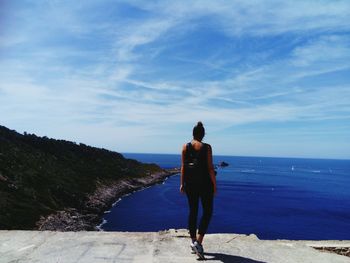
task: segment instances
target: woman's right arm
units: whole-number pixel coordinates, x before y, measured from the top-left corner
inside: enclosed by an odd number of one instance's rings
[[[184,187],[184,165],[185,157],[186,149],[186,145],[184,145],[182,149],[181,167],[181,171],[180,184],[180,192],[183,193],[185,192]]]

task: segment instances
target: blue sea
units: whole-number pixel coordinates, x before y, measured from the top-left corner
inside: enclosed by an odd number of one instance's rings
[[[350,240],[350,160],[302,159],[288,158],[244,157],[214,156],[214,164],[223,161],[230,163],[228,167],[217,169],[217,186],[218,190],[214,203],[214,213],[207,233],[224,233],[255,234],[261,239],[322,240]],[[163,184],[156,185],[124,197],[113,206],[105,215],[105,222],[102,226],[103,231],[156,231],[173,228],[186,228],[188,209],[186,196],[179,194],[179,175],[175,175],[166,180]],[[164,168],[180,167],[180,155],[144,154],[124,154],[125,157],[149,163],[156,163]]]

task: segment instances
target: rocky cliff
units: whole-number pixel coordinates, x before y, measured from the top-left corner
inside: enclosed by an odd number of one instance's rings
[[[120,153],[63,140],[57,140],[26,133],[23,135],[0,125],[0,229],[38,229],[36,228],[67,230],[92,230],[94,224],[99,222],[101,213],[111,205],[115,199],[124,194],[149,184],[156,183],[170,174],[154,164],[143,164],[138,161],[124,158]],[[57,224],[60,219],[64,225]]]

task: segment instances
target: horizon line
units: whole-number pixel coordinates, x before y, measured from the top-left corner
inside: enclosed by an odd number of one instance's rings
[[[333,160],[346,161],[350,161],[350,158],[335,158],[315,157],[296,157],[276,156],[260,156],[250,155],[252,156],[246,155],[236,155],[218,154],[214,154],[213,157],[234,157],[253,158],[271,158],[290,159],[302,159],[321,160]],[[161,153],[141,152],[118,152],[122,154],[122,155],[127,154],[136,154],[155,155],[181,155],[181,153]]]

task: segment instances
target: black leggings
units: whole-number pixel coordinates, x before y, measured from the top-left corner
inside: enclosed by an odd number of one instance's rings
[[[198,232],[198,234],[203,235],[206,233],[213,211],[213,189],[211,185],[203,187],[199,187],[195,185],[186,185],[186,194],[188,199],[189,209],[188,226],[190,233],[191,239],[196,239],[197,222],[199,199],[201,199],[202,206],[203,210],[203,214],[200,221]]]

